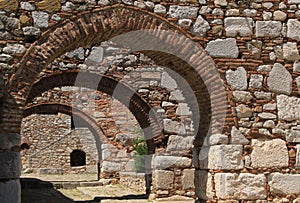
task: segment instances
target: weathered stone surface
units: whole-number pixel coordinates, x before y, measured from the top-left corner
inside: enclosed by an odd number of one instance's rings
[[[8,181],[0,182],[0,192],[1,202],[6,203],[21,202],[21,188],[20,181],[18,180],[10,180]]]
[[[28,2],[20,2],[20,5],[23,10],[32,11],[34,11],[35,10],[35,6],[32,4]]]
[[[299,185],[300,179],[300,174],[283,174],[276,172],[277,173],[273,173],[268,176],[268,182],[270,186],[270,191],[275,194],[292,195],[292,194],[296,195],[300,195],[300,183]]]
[[[251,88],[261,89],[263,85],[263,75],[256,74],[252,74],[250,79],[249,86]]]
[[[300,119],[300,99],[296,97],[291,97],[284,95],[277,95],[276,97],[278,113],[278,119],[281,120],[291,121]]]
[[[196,18],[197,16],[198,10],[199,8],[197,7],[185,6],[171,5],[169,9],[168,15],[173,18]]]
[[[41,30],[39,28],[31,26],[27,26],[29,27],[24,27],[22,28],[24,35],[31,36],[40,36],[41,34]]]
[[[102,47],[93,47],[91,52],[89,56],[86,60],[85,63],[88,65],[96,65],[102,62],[103,61],[103,57],[104,51]]]
[[[164,119],[163,122],[164,130],[166,133],[177,134],[183,135],[187,133],[186,132],[185,128],[183,124],[176,121],[172,121],[171,119]]]
[[[272,110],[276,110],[277,108],[277,107],[276,103],[267,103],[269,104],[264,104],[263,106],[263,110],[272,111]]]
[[[166,88],[172,90],[176,89],[177,88],[177,84],[175,80],[166,72],[163,72],[161,78],[161,87]]]
[[[213,145],[215,146],[206,147],[202,147],[202,148],[199,155],[199,164],[201,169],[225,169],[229,170],[234,169],[242,169],[244,165],[243,166],[242,155],[242,149],[243,149],[242,145]]]
[[[212,134],[207,136],[206,136],[204,141],[203,146],[209,146],[221,144],[228,144],[228,136],[223,134]]]
[[[300,41],[300,22],[296,19],[289,19],[287,23],[287,37],[295,40]]]
[[[271,100],[272,94],[269,92],[256,92],[258,91],[254,92],[254,96],[258,99],[269,100],[267,101]]]
[[[169,100],[172,101],[176,101],[181,102],[179,101],[184,101],[185,99],[182,93],[183,92],[179,90],[175,90],[171,92],[170,91],[170,95]]]
[[[282,26],[281,22],[275,21],[256,21],[256,36],[259,37],[263,37],[268,36],[273,37],[277,37],[281,35],[281,32]]]
[[[70,58],[74,58],[82,60],[84,59],[84,52],[85,50],[81,47],[80,47],[75,50],[71,52],[66,53],[66,56]],[[91,54],[93,53],[94,54],[93,50],[92,48],[92,52]],[[101,55],[99,56],[98,54],[99,58]],[[91,59],[93,57],[92,55]]]
[[[1,165],[0,172],[0,179],[15,179],[20,177],[21,173],[21,162],[20,153],[16,152],[8,151],[2,151],[4,152],[0,152],[0,161]]]
[[[296,147],[296,161],[295,166],[298,170],[300,167],[300,144],[297,144]]]
[[[288,155],[288,151],[284,140],[278,139],[268,140],[252,139],[251,145],[253,148],[251,155],[252,166],[256,168],[263,167],[269,167],[267,168],[276,167],[287,167],[289,159]]]
[[[234,126],[233,125],[231,132],[230,144],[238,144],[245,145],[249,143],[249,140]]]
[[[228,84],[234,88],[238,90],[246,90],[248,85],[247,82],[247,74],[246,70],[242,67],[240,67],[235,70],[236,71],[230,70],[226,71],[226,79]]]
[[[189,189],[193,189],[195,188],[194,181],[195,173],[195,169],[185,169],[184,171],[183,169],[182,182],[182,187],[184,190]]]
[[[192,20],[190,19],[179,19],[178,21],[178,25],[182,27],[183,28],[187,29],[190,28],[191,24],[192,24]]]
[[[227,17],[224,22],[225,24],[225,26],[226,36],[233,37],[238,36],[236,35],[243,36],[251,36],[252,34],[253,26],[253,22],[252,18],[238,17]]]
[[[258,116],[259,118],[264,119],[276,119],[277,117],[275,114],[266,112],[262,112],[264,113],[259,113]]]
[[[270,65],[260,65],[257,69],[257,71],[262,72],[270,72],[272,68],[272,66]]]
[[[161,189],[161,190],[165,190],[172,189],[173,187],[174,172],[170,171],[162,170],[155,170],[153,173],[153,187],[158,190]]]
[[[178,168],[187,168],[191,166],[191,164],[192,160],[186,157],[176,156],[154,156],[152,160],[153,168],[158,169]]]
[[[49,11],[47,12],[52,12],[59,11],[61,8],[61,1],[59,0],[43,0],[41,1],[36,3],[37,8],[40,10]]]
[[[189,107],[187,103],[179,103],[177,108],[176,111],[176,115],[181,116],[187,116],[192,115],[192,112],[191,112]]]
[[[253,98],[250,92],[244,91],[239,91],[237,90],[232,92],[234,99],[234,101],[239,102],[245,102],[249,101]]]
[[[13,58],[11,55],[5,54],[0,54],[0,62],[8,62],[14,59]],[[0,85],[1,87],[1,83]]]
[[[237,46],[236,39],[230,38],[226,38],[228,39],[219,39],[212,41],[210,41],[207,45],[206,50],[212,57],[229,58],[237,58],[239,53],[239,50]]]
[[[300,0],[288,0],[288,3],[291,4],[300,4]]]
[[[116,136],[116,140],[118,143],[119,141],[121,145],[125,146],[132,145],[134,141],[134,140],[138,138],[138,135],[136,134],[131,134],[125,133],[127,134],[122,133],[118,133]]]
[[[16,0],[0,0],[0,10],[11,11],[13,11],[17,9],[18,7],[18,1]]]
[[[214,3],[215,5],[226,6],[227,6],[228,3],[227,0],[215,0]]]
[[[122,170],[123,166],[121,162],[115,162],[107,161],[103,161],[102,164],[102,169],[101,167],[102,172],[120,172]]]
[[[289,130],[286,130],[285,136],[286,134],[286,140],[289,142],[300,142],[300,126],[295,126],[297,127],[293,127]]]
[[[48,174],[52,175],[57,174],[61,175],[63,174],[63,170],[60,168],[40,168],[38,171],[39,174],[46,174],[50,175]]]
[[[171,135],[168,140],[168,142],[166,150],[169,151],[183,151],[191,149],[193,146],[194,136],[185,136],[175,135]]]
[[[282,11],[278,10],[276,11],[274,11],[273,16],[273,20],[276,21],[285,21],[287,17],[287,14]]]
[[[0,150],[9,149],[10,149],[15,146],[19,146],[21,141],[21,136],[20,134],[12,133],[0,133]]]
[[[210,28],[210,26],[208,22],[200,15],[199,15],[196,20],[192,28],[191,27],[191,32],[197,35],[201,36],[205,36],[207,32]]]
[[[26,47],[25,49],[24,45],[20,44],[11,44],[7,45],[7,46],[3,48],[3,52],[7,54],[13,54],[11,55],[18,54],[22,54],[26,51]]]
[[[265,185],[266,185],[266,179],[264,175],[262,174],[257,175],[246,173],[237,174],[225,173],[218,173],[216,174],[215,175],[215,180],[216,194],[218,198],[226,199],[249,200],[263,199],[267,197],[267,193]]]
[[[284,66],[278,63],[275,63],[271,71],[267,80],[267,83],[271,91],[272,91],[276,93],[281,93],[289,95],[291,93],[292,89],[292,76]]]
[[[160,4],[156,4],[154,8],[154,13],[161,14],[165,14],[166,12],[166,7]]]
[[[238,105],[235,109],[236,109],[237,116],[240,118],[248,118],[252,116],[252,112],[251,108],[250,108],[247,106],[243,104]]]
[[[211,174],[206,171],[200,170],[196,170],[195,173],[195,190],[197,197],[205,200],[209,200],[213,199],[214,193],[212,190],[213,189],[212,184],[212,178]]]
[[[300,58],[299,52],[297,47],[297,43],[289,42],[283,44],[283,55],[284,59],[288,60],[289,61],[298,61]]]
[[[33,11],[32,14],[33,20],[34,22],[34,26],[40,28],[46,28],[48,27],[49,15],[48,13],[44,12],[37,11]]]

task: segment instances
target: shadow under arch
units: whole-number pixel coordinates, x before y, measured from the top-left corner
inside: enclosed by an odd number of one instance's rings
[[[147,141],[147,145],[149,154],[153,154],[155,151],[156,145],[159,140],[162,133],[162,125],[161,120],[156,114],[156,113],[146,101],[141,97],[132,89],[126,85],[121,83],[115,79],[99,74],[84,72],[72,71],[67,72],[55,73],[42,78],[35,82],[31,89],[30,93],[27,99],[27,102],[31,101],[34,98],[44,92],[55,87],[70,86],[77,86],[94,89],[108,94],[113,96],[122,103],[130,110],[137,120],[141,128],[143,129],[145,138]],[[75,82],[79,73],[80,73],[80,76],[86,78],[79,82]],[[73,107],[73,111],[76,114],[77,109]],[[95,81],[98,81],[96,89],[95,88]],[[115,93],[115,87],[118,87],[118,91]],[[71,106],[67,109],[72,111],[72,107]]]
[[[102,159],[102,155],[101,144],[108,143],[108,139],[104,136],[103,132],[95,120],[90,117],[89,115],[77,108],[72,107],[72,106],[60,103],[42,103],[40,104],[36,104],[32,106],[28,107],[27,106],[23,112],[23,116],[24,118],[29,116],[33,114],[53,114],[62,113],[68,115],[72,117],[76,117],[79,122],[80,122],[89,129],[92,133],[96,143],[97,152],[98,156],[97,165],[98,163],[98,172],[97,176],[99,180],[100,176],[100,172],[99,167],[100,162]]]

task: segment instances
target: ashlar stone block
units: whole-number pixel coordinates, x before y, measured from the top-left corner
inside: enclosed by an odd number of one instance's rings
[[[271,168],[272,167],[287,167],[288,165],[289,159],[287,147],[285,141],[280,139],[267,140],[259,139],[252,139],[251,145],[253,148],[253,150],[251,154],[252,167],[256,168],[263,167]]]
[[[268,184],[269,182],[271,192],[275,194],[290,195],[300,195],[300,174],[283,174],[276,172],[277,173],[273,173],[268,176]]]
[[[242,160],[242,152],[243,148],[242,145],[215,145],[213,146],[207,147],[203,146],[200,152],[199,157],[199,165],[201,169],[224,169],[228,170],[235,169],[241,169],[245,166]]]
[[[165,170],[157,170],[153,172],[153,187],[158,190],[168,190],[173,188],[174,182],[174,172]]]
[[[218,198],[227,199],[246,200],[250,200],[263,199],[267,197],[266,184],[266,179],[264,175],[262,174],[257,175],[246,173],[241,173],[240,175],[236,174],[228,173],[217,173],[219,174],[215,174],[215,182],[216,194]]]

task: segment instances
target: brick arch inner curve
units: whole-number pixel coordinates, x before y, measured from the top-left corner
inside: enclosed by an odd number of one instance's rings
[[[151,29],[149,34],[156,37],[166,39],[166,43],[177,48],[189,63],[197,66],[197,69],[190,72],[190,75],[196,74],[200,75],[205,84],[214,82],[212,93],[203,101],[204,96],[200,95],[198,99],[198,105],[211,109],[206,113],[209,120],[219,120],[218,115],[223,114],[223,108],[218,108],[223,102],[224,93],[218,93],[219,89],[224,89],[223,84],[218,75],[210,75],[216,69],[213,61],[206,53],[200,45],[196,43],[201,52],[195,54],[191,48],[191,43],[182,38],[182,41],[165,34],[164,30],[175,30],[176,33],[180,33],[186,38],[191,39],[192,37],[175,24],[169,22],[161,16],[129,6],[119,5],[115,5],[104,8],[101,8],[79,14],[55,25],[43,34],[39,40],[35,42],[31,48],[27,50],[16,73],[12,77],[7,88],[4,101],[1,128],[7,132],[19,132],[21,119],[10,122],[14,113],[14,118],[20,118],[27,98],[32,85],[38,75],[46,65],[59,56],[68,51],[70,51],[82,46],[87,46],[111,39],[113,37],[129,31]],[[208,91],[204,88],[198,87],[193,77],[188,77],[188,72],[184,72],[182,67],[177,68],[183,71],[182,76],[194,86],[190,86],[196,91]],[[157,56],[155,62],[158,64],[163,64],[167,61],[153,52],[148,53],[144,52],[148,55]],[[204,137],[209,129],[206,124],[200,133]],[[171,69],[173,64],[166,63]],[[168,61],[172,61],[171,57]]]
[[[70,86],[78,85],[79,86],[93,89],[95,86],[94,81],[100,81],[97,85],[97,90],[109,94],[113,96],[122,103],[128,107],[137,120],[140,126],[144,131],[144,135],[146,139],[149,153],[154,153],[156,146],[157,142],[161,142],[161,138],[162,128],[160,118],[156,114],[156,113],[146,101],[142,98],[132,89],[126,85],[121,83],[114,79],[101,74],[91,73],[86,72],[84,73],[76,71],[69,71],[67,72],[55,73],[42,78],[35,82],[32,87],[29,95],[27,98],[27,102],[46,91],[55,87]],[[81,82],[76,81],[78,73],[82,77],[88,79]],[[118,91],[114,92],[116,86],[118,86]]]

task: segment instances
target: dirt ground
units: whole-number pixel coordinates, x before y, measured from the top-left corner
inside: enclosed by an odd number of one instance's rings
[[[22,190],[21,194],[22,198],[22,203],[94,203],[146,203],[151,202],[156,203],[193,203],[196,201],[190,198],[175,196],[170,198],[162,199],[154,199],[140,192],[131,189],[119,184],[97,186],[87,187],[79,187],[68,189],[63,188],[57,189],[53,187],[53,183],[61,181],[72,183],[83,181],[93,183],[97,182],[97,176],[92,174],[74,175],[46,175],[26,174],[21,176]]]

